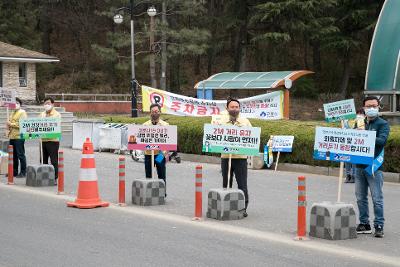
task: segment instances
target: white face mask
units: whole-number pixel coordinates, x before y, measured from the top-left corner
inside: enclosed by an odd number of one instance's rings
[[[17,110],[21,109],[20,108],[20,104],[18,103],[16,103],[15,108]]]
[[[370,107],[372,108],[366,108],[365,110],[365,114],[368,116],[366,117],[373,118],[375,117],[378,116],[379,110],[379,108],[376,108]]]
[[[50,104],[46,104],[45,103],[44,108],[46,111],[50,111],[52,109],[52,105]]]
[[[365,118],[365,116],[363,115],[357,115],[357,119],[360,120],[364,120]]]

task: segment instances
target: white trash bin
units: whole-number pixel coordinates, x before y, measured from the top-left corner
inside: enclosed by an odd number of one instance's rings
[[[127,146],[128,142],[127,137],[127,125],[125,124],[107,123],[100,127],[99,132],[99,151],[108,149],[112,150],[116,150],[120,153],[127,150]]]
[[[73,121],[73,141],[72,148],[75,149],[82,149],[83,143],[85,142],[86,138],[90,138],[91,142],[93,143],[93,147],[95,151],[98,151],[99,147],[99,128],[104,125],[104,121],[102,120],[91,120],[87,119],[89,120],[79,120]]]

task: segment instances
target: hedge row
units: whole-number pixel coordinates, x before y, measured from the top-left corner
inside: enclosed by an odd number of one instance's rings
[[[313,159],[313,153],[315,126],[328,126],[325,122],[315,121],[295,121],[291,120],[269,121],[250,119],[253,126],[262,128],[261,137],[261,144],[260,149],[262,149],[269,139],[270,135],[294,135],[295,139],[293,149],[293,153],[281,153],[280,162],[303,164],[318,166],[338,165],[325,161],[318,161]],[[172,125],[178,125],[178,147],[180,152],[195,154],[204,154],[201,150],[201,146],[203,134],[203,125],[210,122],[212,118],[180,117],[176,116],[164,115],[163,119],[168,121]],[[384,171],[400,173],[400,125],[391,126],[391,132],[385,150],[385,154]],[[107,117],[106,122],[131,123],[144,123],[149,118],[130,118],[118,116],[116,117]]]

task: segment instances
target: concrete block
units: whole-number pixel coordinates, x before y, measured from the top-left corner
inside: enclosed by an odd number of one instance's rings
[[[352,204],[339,203],[323,202],[321,203],[314,203],[311,208],[310,223],[310,229],[309,236],[325,239],[332,240],[339,240],[352,239],[357,237],[356,228],[356,215]]]
[[[144,206],[163,205],[165,204],[165,197],[166,189],[164,181],[159,179],[134,179],[132,185],[132,203],[138,205]]]
[[[29,186],[37,187],[48,186],[54,186],[55,184],[55,173],[54,168],[52,165],[48,164],[40,164],[38,165],[28,165],[27,168],[26,185]]]
[[[264,163],[264,155],[263,153],[259,153],[259,155],[255,156],[248,156],[247,162],[248,164],[248,168],[253,169],[263,169],[265,164]]]
[[[210,189],[208,196],[208,204],[207,217],[219,220],[235,220],[243,218],[243,214],[245,207],[245,199],[243,191],[238,189],[225,189],[222,188],[218,189]]]

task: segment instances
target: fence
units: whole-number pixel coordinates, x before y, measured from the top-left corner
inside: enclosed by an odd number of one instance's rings
[[[127,101],[131,101],[131,95],[129,94],[90,94],[68,93],[47,93],[46,92],[45,97],[52,97],[55,101],[62,102],[79,102],[83,101],[92,102],[104,102]],[[138,103],[141,103],[141,95],[138,95]]]

